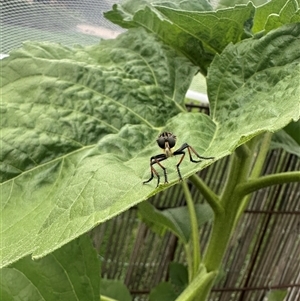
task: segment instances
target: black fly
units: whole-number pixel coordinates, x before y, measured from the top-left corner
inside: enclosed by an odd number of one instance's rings
[[[150,159],[150,167],[151,175],[149,180],[143,182],[143,184],[150,182],[153,178],[155,173],[157,180],[157,186],[159,186],[160,181],[160,177],[158,173],[152,165],[157,164],[162,168],[164,173],[165,183],[168,183],[167,178],[167,173],[166,169],[160,162],[172,156],[182,155],[176,166],[179,178],[179,180],[183,180],[181,174],[179,167],[185,156],[185,149],[187,149],[189,154],[190,161],[196,163],[201,162],[201,160],[209,159],[214,159],[214,157],[203,157],[198,154],[191,146],[186,143],[183,144],[180,148],[173,152],[172,149],[176,143],[176,136],[169,132],[164,132],[159,135],[158,139],[156,140],[159,147],[163,149],[164,153],[153,156]],[[197,156],[200,160],[194,160],[192,157],[192,153]]]

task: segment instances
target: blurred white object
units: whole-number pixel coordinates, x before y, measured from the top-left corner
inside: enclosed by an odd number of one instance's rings
[[[209,103],[207,95],[208,94],[197,92],[198,91],[188,90],[186,94],[186,97],[190,99],[196,100],[204,104],[208,104]]]

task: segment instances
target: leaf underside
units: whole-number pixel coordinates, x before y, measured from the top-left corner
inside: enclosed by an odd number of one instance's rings
[[[162,130],[174,131],[178,138],[177,147],[186,142],[190,144],[203,156],[214,156],[216,160],[229,154],[237,147],[261,132],[278,130],[293,120],[299,120],[299,59],[298,43],[300,35],[300,24],[278,28],[259,40],[249,39],[235,45],[229,45],[214,61],[209,69],[208,84],[212,118],[200,113],[186,113],[184,109],[184,96],[196,69],[189,61],[142,30],[132,30],[113,41],[106,41],[91,47],[71,49],[48,43],[28,43],[21,49],[11,53],[9,58],[3,59],[1,74],[2,94],[1,113],[1,172],[2,178],[1,197],[1,267],[29,254],[33,254],[34,258],[44,256],[99,224],[177,182],[178,178],[175,167],[169,169],[169,185],[162,185],[155,190],[156,180],[146,185],[141,184],[150,176],[149,158],[159,153],[155,140]],[[210,159],[196,164],[190,163],[187,155],[180,168],[184,179],[212,163]]]

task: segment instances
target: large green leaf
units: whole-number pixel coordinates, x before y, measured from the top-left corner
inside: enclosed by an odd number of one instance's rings
[[[192,144],[200,155],[215,156],[216,160],[231,153],[236,147],[262,131],[275,131],[287,125],[290,121],[299,119],[299,60],[298,43],[300,35],[300,24],[283,27],[271,32],[260,40],[250,39],[236,45],[229,45],[222,54],[215,59],[210,69],[208,83],[213,119],[200,113],[185,113],[183,107],[184,95],[195,71],[188,61],[141,30],[131,31],[114,41],[108,41],[93,47],[70,49],[58,45],[42,44],[27,44],[24,48],[13,53],[2,64],[1,158],[3,181],[1,185],[1,266],[6,265],[30,253],[36,258],[47,254],[106,220],[177,182],[178,176],[171,159],[166,161],[169,173],[169,185],[162,185],[156,189],[156,181],[141,185],[149,176],[149,157],[158,153],[155,139],[162,130],[173,131],[178,137],[178,145],[186,142]],[[184,179],[212,163],[207,160],[197,164],[191,163],[186,157],[181,169]]]
[[[87,236],[82,236],[42,259],[35,261],[28,257],[23,258],[9,267],[0,270],[0,292],[1,300],[6,301],[28,300],[33,301],[38,301],[42,300],[49,301],[79,301],[99,301],[100,295],[99,289],[100,279],[100,263],[90,240]]]
[[[205,7],[206,11],[199,9],[199,6],[193,0],[188,7],[175,5],[170,2],[160,3],[156,3],[151,6],[145,1],[128,0],[123,4],[113,6],[113,10],[105,14],[106,18],[115,23],[126,28],[135,27],[144,27],[149,31],[155,33],[162,41],[183,53],[186,56],[196,65],[200,67],[202,72],[206,74],[207,69],[213,58],[216,53],[221,53],[224,48],[231,42],[235,43],[241,40],[244,36],[249,36],[254,14],[254,7],[250,1],[247,5],[242,5],[231,8],[215,11],[211,11],[211,8]]]
[[[186,60],[157,42],[141,31],[137,34],[125,35],[114,41],[105,41],[99,45],[85,48],[71,49],[53,44],[25,44],[24,48],[12,53],[2,64],[2,78],[3,112],[1,120],[3,151],[1,155],[1,181],[14,177],[25,171],[74,151],[96,143],[99,139],[110,133],[117,133],[126,124],[144,124],[151,128],[162,127],[166,120],[183,110],[183,98],[195,70]]]
[[[2,237],[1,264],[7,264],[34,251],[41,256],[89,230],[98,223],[107,219],[124,210],[147,196],[152,189],[141,184],[142,176],[148,169],[148,157],[152,154],[148,151],[140,161],[127,161],[152,143],[167,119],[182,111],[184,96],[195,70],[188,61],[169,48],[165,47],[143,31],[139,30],[122,36],[115,41],[107,41],[96,46],[76,49],[70,49],[54,44],[26,44],[24,48],[12,53],[2,64],[2,70],[1,167],[2,184],[1,189],[1,227]],[[138,185],[136,191],[132,185]]]

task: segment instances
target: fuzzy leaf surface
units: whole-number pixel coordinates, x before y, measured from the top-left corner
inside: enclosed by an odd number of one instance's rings
[[[275,132],[278,128],[282,128],[292,121],[298,121],[300,113],[300,88],[299,84],[300,76],[300,54],[298,50],[300,27],[299,23],[284,26],[271,32],[260,39],[245,40],[236,45],[228,45],[221,55],[216,56],[210,68],[207,80],[212,119],[217,126],[214,141],[218,141],[218,145],[222,145],[231,148],[230,143],[239,139],[238,144],[242,144],[254,136],[265,131]],[[236,149],[236,141],[232,147]]]
[[[156,153],[155,139],[167,120],[183,111],[183,102],[186,91],[195,72],[195,68],[183,57],[178,55],[175,51],[163,45],[142,30],[134,30],[113,41],[107,41],[91,47],[71,49],[56,44],[42,43],[25,44],[23,48],[11,53],[9,57],[2,61],[1,85],[1,183],[1,264],[5,265],[33,252],[39,255],[46,254],[92,228],[98,223],[107,219],[131,206],[133,199],[142,200],[152,189],[140,183],[144,173],[148,174],[148,164],[150,153],[147,149],[147,145],[153,145]],[[147,151],[139,160],[128,163],[140,151]]]
[[[1,267],[29,254],[36,258],[44,256],[103,222],[159,192],[179,182],[175,166],[179,158],[171,158],[165,161],[168,170],[169,184],[156,187],[156,180],[142,186],[143,181],[149,179],[149,157],[160,153],[155,141],[161,130],[173,131],[178,136],[177,147],[186,142],[191,144],[201,156],[213,156],[216,160],[233,152],[235,148],[263,131],[276,131],[299,118],[299,73],[300,55],[298,49],[300,34],[300,23],[279,28],[260,39],[249,39],[235,45],[229,45],[220,56],[216,57],[209,71],[208,88],[211,105],[212,118],[204,114],[184,112],[183,99],[195,71],[189,61],[142,30],[132,30],[113,41],[108,41],[92,47],[69,49],[59,45],[41,44],[27,44],[2,62],[1,145],[1,237]],[[195,164],[190,162],[187,155],[181,165],[182,178],[187,178],[212,163],[211,159]],[[163,178],[161,171],[156,167]]]

